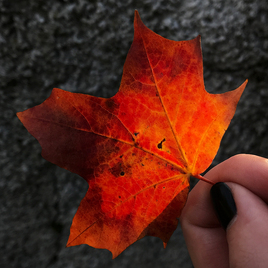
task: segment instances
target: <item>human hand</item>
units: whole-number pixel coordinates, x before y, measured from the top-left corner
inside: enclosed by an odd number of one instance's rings
[[[219,190],[223,190],[228,193],[232,193],[235,204],[231,205],[228,213],[220,212],[225,220],[226,230],[221,226],[214,210],[210,191],[212,186],[202,181],[198,182],[189,195],[188,200],[180,218],[181,224],[185,239],[193,264],[195,268],[220,268],[233,267],[242,268],[268,267],[268,160],[257,156],[249,155],[237,155],[227,160],[210,170],[205,177],[214,182],[226,182],[226,184],[217,184],[212,191],[214,196],[219,196]],[[213,202],[222,201],[219,197]]]

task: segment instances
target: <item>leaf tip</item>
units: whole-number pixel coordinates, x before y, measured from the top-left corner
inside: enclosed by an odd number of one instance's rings
[[[144,25],[142,21],[138,11],[136,10],[135,9],[134,20],[134,28],[139,27],[142,25]]]
[[[235,90],[233,91],[237,92],[237,102],[238,102],[242,94],[243,93],[246,86],[248,82],[248,79],[247,79]]]
[[[248,80],[249,79],[246,79],[241,86],[245,85],[244,86],[245,89],[246,84],[247,86]]]
[[[17,112],[16,115],[23,125],[24,125],[25,121],[25,113],[27,110],[19,112]]]
[[[134,12],[135,18],[135,19],[140,18],[140,17],[139,13],[137,9],[135,9],[135,14]]]
[[[21,113],[23,112],[17,112],[16,115],[20,120],[20,118],[22,114]]]

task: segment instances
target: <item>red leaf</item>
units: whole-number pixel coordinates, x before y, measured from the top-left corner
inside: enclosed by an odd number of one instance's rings
[[[246,82],[236,90],[222,94],[208,94],[204,87],[202,57],[199,37],[192,40],[179,42],[168,40],[154,33],[145,26],[136,11],[134,25],[135,30],[134,39],[126,60],[119,92],[112,98],[106,99],[54,89],[50,97],[41,104],[18,114],[19,118],[28,130],[41,144],[43,157],[49,161],[82,176],[89,183],[89,188],[74,217],[67,246],[71,246],[85,243],[91,246],[110,250],[115,257],[136,240],[148,235],[160,237],[165,245],[176,228],[181,211],[187,199],[190,175],[200,178],[199,174],[205,171],[217,153],[221,139],[235,112],[237,103],[245,87]]]

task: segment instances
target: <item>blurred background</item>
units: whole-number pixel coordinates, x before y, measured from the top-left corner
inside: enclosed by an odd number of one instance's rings
[[[193,267],[179,226],[165,250],[159,238],[147,237],[135,243],[114,260],[107,250],[94,249],[86,245],[65,248],[72,219],[80,202],[87,190],[87,184],[83,179],[44,160],[40,155],[41,149],[38,143],[27,131],[19,121],[15,113],[39,104],[49,96],[54,86],[65,90],[105,97],[113,96],[119,88],[124,62],[133,38],[133,27],[134,9],[138,10],[143,21],[149,28],[166,38],[178,41],[191,39],[200,34],[202,38],[202,46],[204,61],[204,78],[207,91],[215,94],[235,89],[246,79],[250,80],[240,102],[235,116],[223,139],[220,150],[212,165],[213,166],[237,153],[248,153],[268,157],[268,77],[267,73],[268,61],[268,0],[136,0],[79,0],[75,1],[61,0],[0,0],[0,205],[0,267],[53,267],[57,268],[86,267],[92,268],[115,267],[126,268],[137,267],[177,267],[188,268]]]

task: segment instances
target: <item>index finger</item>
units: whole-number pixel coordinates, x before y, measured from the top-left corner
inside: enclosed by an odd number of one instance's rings
[[[252,192],[256,195],[260,197],[265,203],[268,203],[268,193],[267,195],[268,187],[268,160],[265,158],[253,155],[240,154],[230,158],[217,166],[217,169],[215,168],[212,169],[204,176],[216,182],[233,182],[239,184]]]

